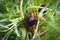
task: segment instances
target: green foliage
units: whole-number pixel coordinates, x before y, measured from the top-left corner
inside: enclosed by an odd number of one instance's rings
[[[60,0],[0,0],[0,40],[56,40],[60,40]],[[27,30],[26,31],[25,26],[24,24],[22,28],[20,24],[22,24],[24,19],[25,18],[27,14],[26,15],[26,10],[29,10],[31,12],[35,11],[39,8],[42,8],[39,6],[43,3],[46,3],[46,7],[44,8],[43,9],[48,11],[45,13],[47,16],[46,18],[43,17],[44,13],[43,15],[43,11],[42,9],[42,13],[41,11],[40,14],[38,16],[38,21],[35,29],[34,30],[34,37],[33,35],[32,39],[29,39],[29,36]],[[41,26],[40,25],[43,24],[47,27],[41,28]],[[38,32],[39,28],[40,29],[44,31],[41,33]],[[45,21],[41,23],[40,18],[43,20]],[[43,35],[41,38],[40,35],[41,35],[43,34]]]

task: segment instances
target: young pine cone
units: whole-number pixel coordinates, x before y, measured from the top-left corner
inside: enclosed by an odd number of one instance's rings
[[[32,13],[27,12],[27,15],[25,19],[24,20],[25,22],[24,23],[26,26],[26,30],[30,32],[33,38],[34,32],[34,28],[37,24],[38,18],[37,14],[36,16]],[[43,4],[42,3],[41,7],[45,7],[47,5]],[[39,8],[38,11],[38,13],[43,9]],[[45,13],[47,11],[42,12]],[[45,16],[45,15],[44,14],[44,16]]]

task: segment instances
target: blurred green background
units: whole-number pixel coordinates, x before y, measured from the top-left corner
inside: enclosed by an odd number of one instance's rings
[[[60,40],[60,0],[0,0],[0,40]],[[29,10],[30,12],[37,11],[38,8],[41,8],[41,4],[44,3],[46,3],[46,8],[47,12],[45,14],[48,16],[46,18],[38,16],[38,22],[36,27],[35,30],[34,37],[33,35],[32,39],[29,39],[28,33],[24,27],[26,26],[20,27],[21,25],[19,24],[22,24],[23,26],[22,22],[23,24],[23,21],[27,14],[26,15],[26,10]],[[40,24],[43,24],[47,27],[43,28],[40,28]],[[44,31],[42,33],[38,33],[37,30],[39,30],[39,28]],[[41,19],[45,21],[42,23],[41,23],[39,19],[41,18]],[[38,35],[42,35],[43,33],[43,36],[41,37]],[[41,13],[42,13],[42,12],[41,11]],[[43,15],[44,15],[44,14],[43,13]],[[20,25],[20,26],[19,27],[19,25]]]

